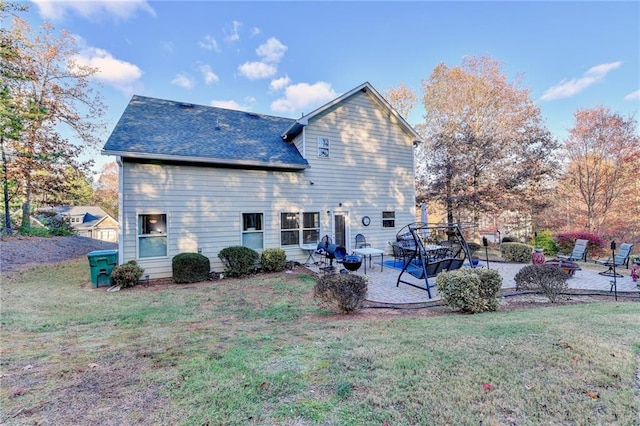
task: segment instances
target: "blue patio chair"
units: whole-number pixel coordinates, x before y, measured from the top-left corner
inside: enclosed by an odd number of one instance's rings
[[[614,267],[622,266],[626,266],[628,270],[629,266],[629,262],[631,251],[633,247],[633,244],[627,243],[621,243],[618,251],[613,258],[609,257],[608,259],[604,260],[596,260],[593,262],[607,266],[608,266],[608,270],[600,272],[598,273],[601,275],[614,277]],[[617,277],[622,277],[623,275],[616,272],[615,275]]]
[[[575,243],[573,251],[569,255],[559,254],[556,256],[560,259],[571,261],[586,261],[587,249],[588,244],[589,240],[583,239],[577,239]]]

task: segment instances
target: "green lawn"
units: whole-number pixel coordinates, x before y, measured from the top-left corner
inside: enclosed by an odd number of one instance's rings
[[[394,312],[364,320],[365,315],[336,316],[318,309],[310,296],[315,278],[301,274],[272,274],[245,280],[225,280],[195,285],[154,286],[115,292],[91,289],[86,259],[2,276],[2,383],[0,424],[60,424],[359,425],[537,425],[541,424],[638,425],[640,421],[640,391],[637,384],[640,352],[640,303],[626,301],[539,308],[524,311],[430,317]]]

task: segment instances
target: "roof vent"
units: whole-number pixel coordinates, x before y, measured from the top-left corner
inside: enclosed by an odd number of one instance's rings
[[[260,116],[259,115],[255,113],[247,112],[246,115],[252,118],[260,118]]]
[[[178,103],[178,106],[183,109],[191,109],[195,106],[193,104],[185,103]]]

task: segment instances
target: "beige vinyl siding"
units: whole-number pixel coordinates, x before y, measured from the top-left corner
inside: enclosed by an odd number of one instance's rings
[[[413,138],[396,123],[394,117],[385,109],[381,108],[372,96],[359,92],[326,112],[306,126],[304,136],[306,140],[306,158],[310,165],[305,177],[314,181],[312,192],[325,197],[331,210],[348,210],[350,223],[350,243],[354,244],[355,234],[362,233],[374,247],[387,250],[388,244],[400,228],[415,221],[415,200],[413,146]],[[330,158],[317,158],[317,137],[328,137],[330,141]],[[396,211],[396,228],[382,228],[382,211]],[[366,228],[361,221],[364,215],[371,217],[371,224]],[[299,134],[295,141],[300,150],[303,135]]]
[[[223,270],[218,258],[218,253],[222,248],[241,244],[241,212],[264,212],[264,248],[280,247],[280,212],[290,212],[315,211],[309,195],[305,191],[309,183],[305,184],[301,173],[234,170],[189,166],[137,164],[126,162],[125,167],[123,226],[128,236],[123,242],[124,262],[137,257],[137,216],[141,214],[164,213],[167,217],[168,259],[138,259],[139,263],[153,277],[171,276],[171,258],[180,252],[195,252],[201,249],[203,254],[210,258],[213,271]],[[288,259],[304,261],[302,250],[298,246],[286,248]]]
[[[223,269],[217,255],[222,248],[241,244],[241,213],[264,212],[264,248],[280,247],[280,212],[320,212],[320,237],[332,233],[332,212],[339,211],[348,214],[348,251],[353,248],[355,235],[362,232],[373,247],[388,250],[388,243],[402,226],[415,221],[413,163],[413,139],[399,127],[386,109],[382,108],[367,94],[360,92],[313,119],[294,142],[302,153],[302,138],[306,136],[306,154],[311,168],[298,172],[247,170],[181,165],[143,164],[124,161],[121,215],[121,263],[137,257],[137,215],[162,213],[167,215],[167,257],[162,259],[138,259],[139,263],[152,278],[171,277],[171,258],[179,253],[200,251],[211,260],[212,269],[217,272]],[[328,137],[330,141],[330,159],[317,158],[317,137]],[[305,261],[308,253],[294,246],[285,248],[288,260]],[[396,211],[396,228],[382,228],[382,211]],[[361,221],[364,215],[371,217],[371,226],[364,227]]]

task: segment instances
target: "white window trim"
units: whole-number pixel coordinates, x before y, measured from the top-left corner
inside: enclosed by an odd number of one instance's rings
[[[265,213],[261,211],[241,211],[240,214],[240,238],[239,245],[243,247],[243,236],[246,232],[247,234],[252,233],[260,233],[263,235],[262,244],[262,248],[253,250],[264,250],[265,242]],[[243,216],[245,214],[262,214],[262,230],[250,230],[246,231],[243,229],[244,225]]]
[[[330,158],[331,154],[330,153],[330,139],[327,137],[318,137],[317,140],[317,154],[318,158]],[[326,156],[322,155],[320,155],[321,151],[322,150],[326,150],[327,155]]]
[[[279,248],[284,248],[293,247],[297,245],[295,244],[282,245],[282,232],[289,231],[298,231],[298,245],[300,245],[300,241],[302,238],[302,225],[303,227],[302,221],[303,217],[302,216],[302,212],[298,211],[285,211],[287,210],[278,212],[278,225],[279,227],[278,232]],[[296,228],[282,229],[282,221],[281,217],[282,213],[290,213],[297,214],[299,223],[298,227]]]
[[[381,225],[382,223],[382,228],[395,228],[396,226],[396,211],[394,210],[386,210],[381,213],[382,220]],[[387,212],[393,213],[393,217],[391,218],[392,217],[385,218],[383,214]],[[389,222],[387,221],[393,221],[393,226],[391,226],[385,227],[385,222]]]
[[[169,214],[165,212],[159,212],[156,211],[152,212],[140,212],[136,213],[135,219],[136,241],[136,260],[144,261],[151,260],[160,259],[164,259],[169,258]],[[139,227],[139,215],[166,215],[166,232],[163,234],[155,235],[150,238],[158,237],[166,237],[166,256],[144,257],[140,257],[140,241],[141,237],[145,238],[149,238],[148,236],[142,236],[139,232],[138,225]]]
[[[318,230],[318,241],[314,242],[317,244],[322,237],[321,232],[322,229],[321,224],[321,213],[318,209],[318,211],[304,211],[300,212],[300,232],[299,237],[300,243],[299,241],[299,245],[308,244],[304,242],[304,231]],[[316,229],[316,227],[310,228],[304,228],[304,213],[311,214],[318,214],[318,225]]]

